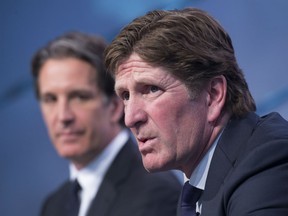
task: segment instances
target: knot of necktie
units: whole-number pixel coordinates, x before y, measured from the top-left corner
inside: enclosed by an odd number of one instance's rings
[[[69,193],[67,201],[66,211],[66,215],[69,216],[77,216],[79,211],[80,205],[79,193],[81,190],[82,189],[79,183],[76,178],[76,180],[70,183],[69,188]]]
[[[74,195],[78,196],[78,194],[82,188],[81,187],[78,181],[77,180],[77,179],[73,181],[71,187],[71,191]]]
[[[183,187],[181,199],[181,216],[192,216],[196,215],[196,203],[199,199],[201,195],[202,191],[202,190],[195,187],[189,184],[189,181],[187,181],[184,185]]]

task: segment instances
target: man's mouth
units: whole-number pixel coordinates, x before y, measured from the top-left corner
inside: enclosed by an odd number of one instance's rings
[[[56,134],[56,136],[65,142],[72,142],[79,138],[83,133],[83,131],[79,130],[76,130],[72,131],[61,131]]]
[[[152,144],[153,138],[151,137],[152,138],[148,137],[150,138],[146,137],[139,137],[137,138],[139,151],[144,155],[148,153],[151,153],[153,149],[152,146]]]

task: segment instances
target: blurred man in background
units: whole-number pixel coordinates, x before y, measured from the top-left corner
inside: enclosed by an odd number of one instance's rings
[[[157,174],[149,174],[143,167],[137,147],[133,142],[127,129],[123,128],[123,105],[114,92],[114,80],[106,71],[103,64],[103,52],[106,46],[105,42],[99,37],[77,32],[70,32],[55,39],[39,50],[32,59],[32,73],[34,78],[36,93],[51,141],[60,156],[70,161],[70,178],[46,199],[41,212],[41,216],[90,216],[94,215],[101,216],[126,216],[130,215],[137,216],[171,216],[176,214],[177,202],[180,191],[180,183],[170,171]]]

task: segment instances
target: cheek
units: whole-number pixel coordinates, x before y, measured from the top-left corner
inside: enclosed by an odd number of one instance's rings
[[[169,104],[170,103],[166,103],[161,105],[158,107],[163,107],[159,109],[152,109],[154,115],[150,116],[153,123],[155,127],[155,131],[158,131],[158,137],[159,135],[161,141],[159,146],[157,146],[161,149],[157,149],[163,154],[170,158],[171,154],[175,154],[176,149],[179,137],[179,130],[182,126],[181,125],[183,120],[183,116],[179,113],[180,108],[177,104],[173,103]]]
[[[78,109],[74,109],[74,112],[76,120],[77,121],[84,123],[86,123],[90,125],[97,124],[97,122],[100,122],[105,114],[104,112],[105,112],[104,108],[103,108],[98,105],[93,105],[95,106],[87,107],[81,107]]]
[[[53,135],[53,128],[55,131],[56,127],[55,122],[53,115],[54,116],[53,112],[49,112],[47,109],[43,109],[42,107],[41,111],[42,113],[42,117],[48,131],[50,136],[52,137]]]
[[[186,100],[188,103],[178,102],[171,102],[163,107],[169,107],[169,110],[167,109],[158,110],[155,114],[155,121],[160,132],[163,139],[166,144],[166,150],[171,152],[173,151],[178,153],[185,152],[193,140],[192,141],[193,137],[198,136],[202,136],[199,131],[204,123],[205,119],[205,110],[196,106],[196,107],[190,102]]]
[[[104,136],[105,131],[109,130],[109,116],[108,116],[106,111],[105,110],[97,109],[93,109],[95,110],[90,110],[90,112],[82,112],[81,115],[79,113],[78,120],[78,124],[86,128],[87,136],[91,137],[89,138],[92,139],[99,139],[99,137],[103,134]]]
[[[172,100],[171,100],[167,103],[165,103],[158,105],[159,109],[152,109],[152,112],[154,112],[153,117],[155,124],[159,127],[160,131],[164,132],[168,136],[176,135],[179,131],[179,130],[186,121],[188,122],[189,120],[190,111],[191,107],[186,108],[188,107],[186,105],[182,103],[178,103]]]

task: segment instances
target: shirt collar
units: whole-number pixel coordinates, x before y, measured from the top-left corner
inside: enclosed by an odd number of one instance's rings
[[[75,166],[71,163],[69,167],[70,171],[70,179],[72,180],[78,178],[76,179],[80,182],[79,183],[83,189],[88,188],[90,189],[95,187],[95,183],[99,182],[99,184],[101,183],[103,178],[114,159],[118,153],[125,144],[129,138],[129,134],[127,130],[122,130],[112,141],[92,162],[85,167],[79,170],[77,170]]]
[[[189,183],[194,186],[200,189],[204,190],[207,178],[210,165],[216,147],[219,139],[221,135],[223,130],[222,130],[220,134],[217,137],[208,151],[197,166],[193,172],[190,178]]]

